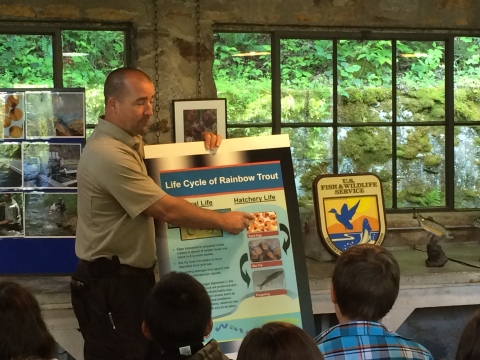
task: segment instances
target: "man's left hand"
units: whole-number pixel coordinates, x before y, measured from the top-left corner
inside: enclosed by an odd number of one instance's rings
[[[203,134],[204,138],[204,142],[206,149],[211,150],[213,151],[215,148],[220,146],[222,139],[223,138],[219,135],[215,135],[214,133],[208,132],[204,132]]]

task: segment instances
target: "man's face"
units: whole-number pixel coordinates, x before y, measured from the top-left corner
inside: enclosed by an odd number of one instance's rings
[[[155,92],[153,83],[146,79],[136,76],[128,76],[126,80],[126,93],[123,99],[117,100],[115,110],[122,128],[133,136],[147,134],[151,117],[153,114],[152,104]]]
[[[4,202],[9,203],[11,202],[11,195],[7,194],[6,194],[3,196]]]

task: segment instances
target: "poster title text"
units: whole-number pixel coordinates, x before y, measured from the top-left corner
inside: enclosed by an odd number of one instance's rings
[[[225,184],[238,183],[261,181],[278,180],[279,176],[277,172],[270,174],[257,173],[256,175],[240,176],[242,175],[234,176],[218,176],[208,179],[204,179],[200,178],[195,180],[186,179],[181,182],[176,180],[164,182],[165,189],[169,189],[188,188],[192,189],[196,187],[211,185]]]

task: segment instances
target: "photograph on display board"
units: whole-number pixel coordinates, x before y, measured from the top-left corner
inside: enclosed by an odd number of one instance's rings
[[[85,110],[84,93],[80,92],[26,92],[25,98],[26,110],[26,139],[47,139],[55,137],[84,137],[85,133]]]
[[[255,271],[252,274],[253,281],[254,287],[255,292],[267,291],[278,290],[282,290],[286,288],[285,281],[285,274],[283,269],[276,268],[274,269]]]
[[[77,188],[77,178],[76,174],[81,152],[81,144],[64,144],[42,143],[23,143],[23,181],[24,187],[37,188]]]
[[[21,143],[0,143],[0,188],[18,188],[22,187],[22,158]]]
[[[1,136],[5,139],[23,139],[24,135],[25,101],[23,92],[0,92],[0,108],[4,110],[4,111],[0,119],[2,121],[4,130]]]
[[[24,225],[26,237],[74,237],[76,233],[77,219],[77,194],[73,193],[42,193],[34,192],[32,193],[25,193],[25,205],[24,209],[25,219]]]
[[[259,236],[265,236],[278,234],[278,225],[277,216],[275,212],[271,211],[264,211],[260,212],[255,212],[251,214],[254,216],[254,220],[247,229],[248,235]]]
[[[270,238],[266,239],[257,239],[249,241],[248,246],[249,247],[250,261],[253,263],[269,262],[281,260],[281,250],[280,243],[278,238]],[[252,263],[252,267],[256,266]],[[269,266],[266,264],[262,266]]]
[[[23,197],[23,193],[19,192],[2,192],[0,195],[0,238],[9,237],[24,237],[23,210],[24,201]]]

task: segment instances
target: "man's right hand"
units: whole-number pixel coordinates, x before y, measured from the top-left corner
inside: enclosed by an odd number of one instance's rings
[[[255,219],[253,215],[248,213],[236,211],[232,211],[230,212],[222,213],[223,219],[222,229],[229,233],[234,235],[238,234],[248,227],[251,222]]]

